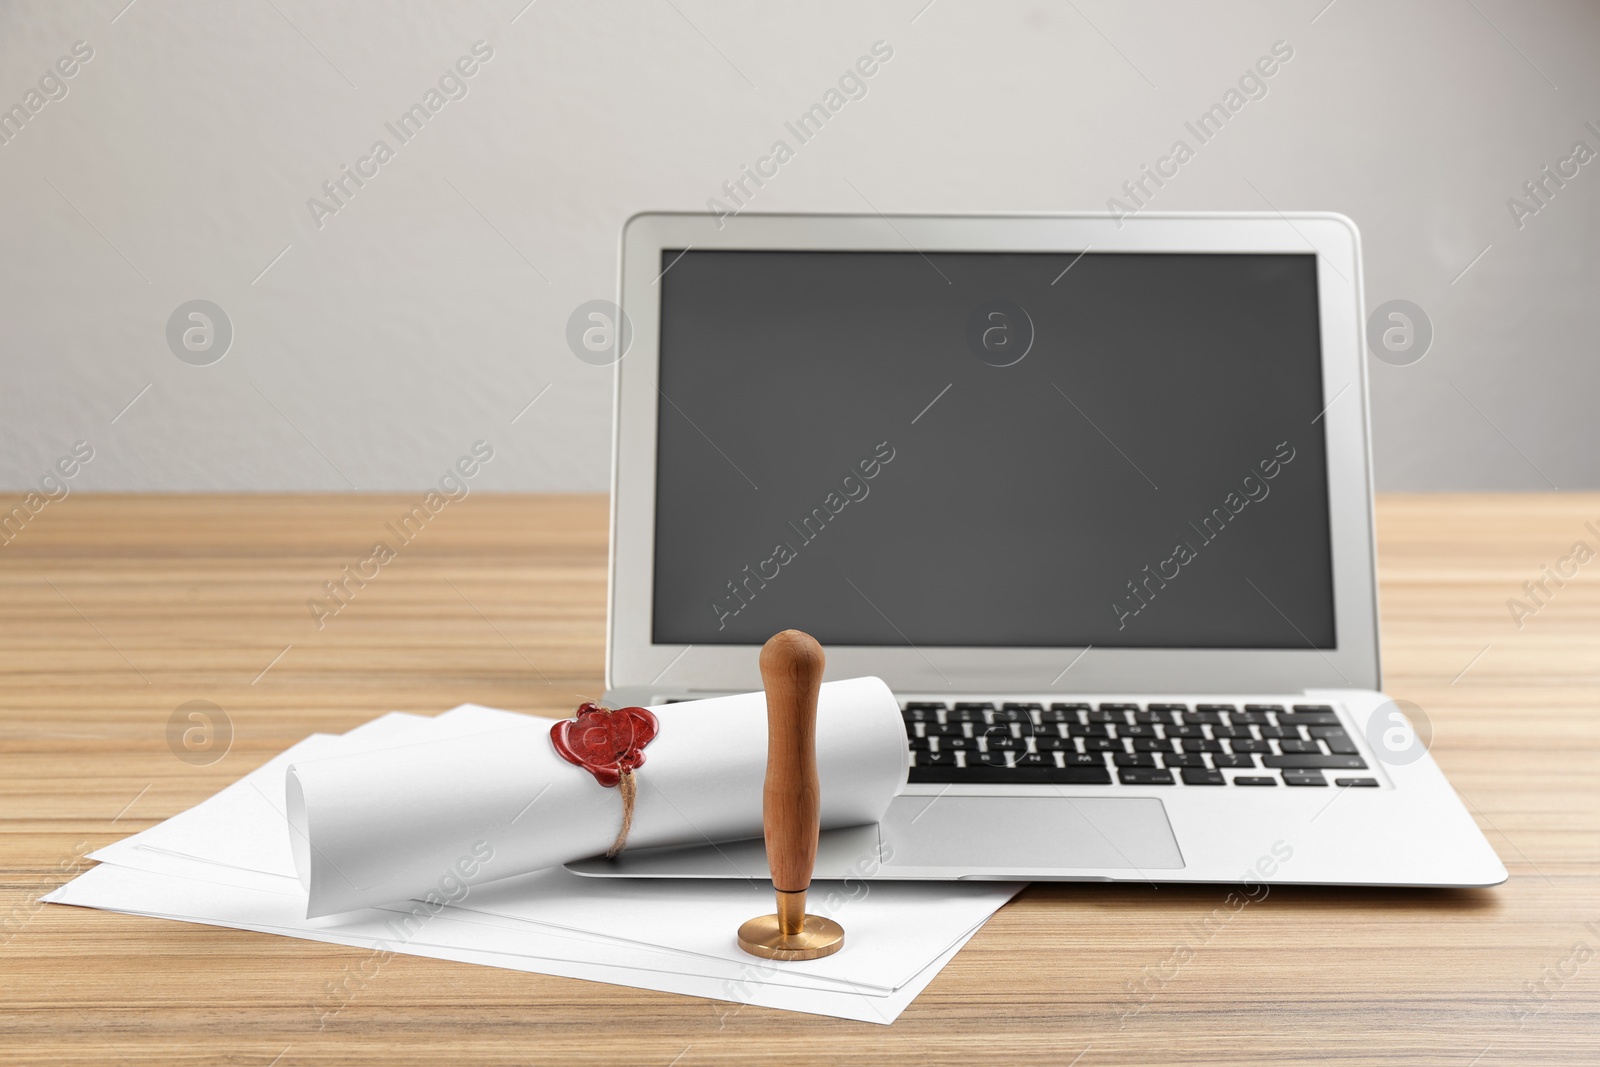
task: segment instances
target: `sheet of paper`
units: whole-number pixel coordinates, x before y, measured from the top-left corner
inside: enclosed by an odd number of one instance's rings
[[[742,964],[750,958],[736,945],[735,930],[743,921],[774,910],[771,884],[728,880],[657,880],[586,878],[558,868],[471,888],[455,906],[461,909],[530,920],[570,930],[600,932],[624,940]],[[893,990],[912,978],[935,955],[991,915],[1022,888],[1019,883],[862,881],[815,882],[808,893],[808,911],[835,919],[848,930],[843,949],[828,958],[789,964],[790,971]]]
[[[339,921],[303,919],[292,898],[222,886],[195,888],[198,884],[103,864],[45,897],[45,901],[277,934],[382,951],[398,951],[416,955],[704,997],[717,1000],[885,1024],[893,1022],[977,930],[971,930],[894,993],[885,996],[811,988],[797,988],[778,984],[784,966],[751,959],[731,977],[707,977],[680,969],[668,953],[663,971],[641,966],[643,956],[605,956],[628,963],[591,962],[604,954],[597,948],[583,963],[463,946],[461,942],[479,943],[466,924],[449,919],[427,938],[451,944],[431,944],[416,938],[403,943],[384,935],[382,921],[359,932],[342,929]],[[489,944],[504,944],[505,930],[494,930]],[[336,1015],[340,1004],[330,1001],[328,1012]]]
[[[448,912],[459,919],[485,921],[512,928],[534,926],[547,931],[598,938],[621,945],[651,948],[738,965],[749,962],[730,932],[742,920],[771,909],[771,887],[732,882],[605,880],[606,892],[595,897],[588,891],[597,881],[554,870],[471,888]],[[924,967],[931,955],[984,921],[1019,889],[1013,884],[862,883],[817,882],[813,884],[811,911],[826,914],[846,925],[850,933],[844,950],[823,960],[794,963],[787,972],[887,991],[898,987]],[[119,857],[115,865],[150,874],[272,894],[302,907],[304,894],[296,879],[248,872],[161,853],[135,851]],[[382,909],[402,916],[419,904],[398,904]]]
[[[296,869],[308,891],[308,915],[317,916],[422,896],[460,879],[515,876],[604,852],[615,836],[621,819],[621,796],[557,754],[543,725],[519,725],[501,731],[318,759],[296,759],[287,772],[289,839]],[[661,725],[637,776],[638,794],[629,844],[636,848],[759,837],[767,735],[764,694],[752,693],[652,708]],[[877,822],[906,778],[908,762],[898,704],[886,685],[874,677],[824,683],[818,696],[816,751],[824,828]]]
[[[50,902],[172,917],[189,916],[295,934],[307,932],[366,938],[386,943],[391,951],[406,952],[414,945],[431,945],[569,962],[591,962],[612,966],[690,974],[722,980],[742,979],[743,967],[605,937],[461,911],[448,907],[416,917],[393,908],[365,909],[325,919],[307,920],[298,916],[302,897],[291,897],[194,880],[175,879],[103,864]],[[890,990],[778,970],[759,979],[785,986],[886,995]]]
[[[586,879],[558,868],[499,882],[462,886],[459,899],[449,908],[460,918],[483,917],[506,925],[533,924],[552,931],[583,934],[739,964],[749,961],[730,933],[740,921],[771,910],[771,886],[734,881],[658,881]],[[814,882],[808,910],[837,919],[851,931],[844,950],[829,958],[794,964],[788,971],[888,990],[900,986],[925,965],[931,954],[985,920],[1018,890],[1018,884],[881,882]],[[296,879],[213,865],[185,857],[137,849],[120,854],[115,863],[135,870],[274,894],[302,905],[304,894]],[[398,914],[422,907],[415,903],[391,906]]]

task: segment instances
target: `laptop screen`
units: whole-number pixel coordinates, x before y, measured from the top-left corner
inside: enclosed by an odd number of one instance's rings
[[[670,250],[661,255],[658,436],[652,626],[656,644],[758,645],[782,628],[804,629],[829,646],[1331,649],[1335,646],[1325,436],[1319,333],[1316,258],[1309,254],[950,253]]]

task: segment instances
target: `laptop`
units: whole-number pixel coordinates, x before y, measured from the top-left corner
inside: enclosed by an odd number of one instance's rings
[[[825,645],[829,678],[877,675],[897,694],[905,726],[910,778],[880,824],[823,832],[814,877],[1489,886],[1507,871],[1430,755],[1419,714],[1381,692],[1359,237],[1351,220],[1335,214],[1140,214],[1132,216],[636,215],[622,233],[610,574],[606,700],[644,705],[761,688],[756,651],[773,632],[796,627]],[[761,840],[653,849],[572,865],[581,874],[652,877],[767,877]]]

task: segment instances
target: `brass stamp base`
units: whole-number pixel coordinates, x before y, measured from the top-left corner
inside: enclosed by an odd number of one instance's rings
[[[768,914],[748,921],[738,929],[738,943],[745,952],[764,958],[783,961],[796,961],[822,958],[838,951],[844,943],[844,930],[839,924],[828,918],[806,914],[798,930],[785,933],[778,914]]]

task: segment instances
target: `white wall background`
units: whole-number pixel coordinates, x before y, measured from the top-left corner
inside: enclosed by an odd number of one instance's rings
[[[480,437],[498,452],[477,486],[505,490],[601,490],[608,484],[610,371],[574,359],[563,338],[569,312],[584,300],[613,295],[619,226],[639,209],[698,210],[880,38],[895,48],[864,99],[851,103],[752,201],[752,210],[884,211],[1097,210],[1280,39],[1295,57],[1156,197],[1151,209],[1334,209],[1352,216],[1364,231],[1368,306],[1403,297],[1425,308],[1437,333],[1427,358],[1405,368],[1372,362],[1378,485],[1389,490],[1600,488],[1595,307],[1600,294],[1600,160],[1586,166],[1519,230],[1506,200],[1581,140],[1600,148],[1600,8],[1593,4],[1479,0],[1144,3],[962,0],[757,4],[702,0],[404,2],[287,0],[0,2],[0,108],[21,102],[55,60],[82,39],[95,55],[0,151],[0,489],[27,489],[80,438],[97,450],[73,488],[112,490],[387,490],[424,488]],[[305,201],[365,153],[393,121],[480,39],[495,55],[395,158],[318,230]],[[169,314],[195,297],[221,305],[236,333],[225,359],[201,368],[178,360],[164,338]]]

